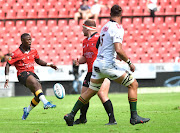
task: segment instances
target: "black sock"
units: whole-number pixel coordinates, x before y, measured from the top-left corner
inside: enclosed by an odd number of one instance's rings
[[[137,111],[131,111],[131,118],[136,118],[137,116]]]
[[[111,103],[110,99],[108,100],[104,103],[103,104],[104,107],[107,113],[109,118],[109,122],[112,123],[115,121],[113,109],[112,103]]]
[[[83,106],[80,110],[80,119],[85,120],[86,118],[87,111],[89,107],[89,102]]]

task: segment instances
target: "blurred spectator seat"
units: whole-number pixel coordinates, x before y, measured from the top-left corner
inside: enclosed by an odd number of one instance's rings
[[[6,19],[15,19],[16,17],[16,12],[13,10],[7,10],[6,15]]]
[[[48,10],[48,17],[51,18],[57,18],[58,16],[58,10],[54,8],[52,8]]]
[[[0,10],[0,18],[3,19],[5,18],[5,12],[2,10]]]
[[[37,27],[42,27],[46,26],[46,20],[37,20]]]
[[[42,8],[44,9],[39,9],[38,12],[38,18],[47,18],[48,17],[46,9]]]
[[[15,26],[15,25],[14,21],[7,21],[6,20],[5,25],[6,28],[10,28],[14,26]]]
[[[27,11],[27,18],[37,18],[37,11],[33,9],[31,9]]]
[[[26,23],[26,27],[31,28],[29,27],[36,26],[36,24],[35,20],[27,20]]]
[[[50,29],[51,28],[55,26],[57,26],[57,21],[55,20],[49,20],[47,21],[47,25]]]
[[[174,15],[175,13],[175,8],[171,5],[167,6],[165,8],[165,15]]]
[[[18,19],[22,19],[27,17],[26,12],[25,10],[21,9],[19,10],[17,10],[17,17]]]

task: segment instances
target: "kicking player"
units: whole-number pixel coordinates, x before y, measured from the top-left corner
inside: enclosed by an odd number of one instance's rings
[[[92,69],[93,63],[97,56],[98,50],[98,44],[96,47],[97,42],[99,38],[99,34],[96,31],[96,24],[94,20],[86,20],[83,25],[83,30],[84,36],[86,36],[88,37],[83,40],[83,54],[80,58],[80,59],[75,61],[76,65],[87,63],[88,67],[88,71],[84,80],[82,89],[81,94],[85,92],[88,89],[90,81],[90,78],[92,74]],[[110,85],[110,81],[106,78],[103,83],[98,93],[97,93],[108,115],[109,119],[109,123],[105,124],[108,125],[112,125],[117,124],[114,117],[113,107],[111,101],[108,97],[108,94]],[[74,124],[86,123],[87,122],[86,115],[89,105],[89,102],[83,106],[80,110],[80,118],[75,121]]]
[[[22,43],[19,48],[12,53],[12,55],[7,62],[7,63],[5,67],[5,77],[6,79],[4,87],[6,88],[8,87],[9,77],[9,68],[12,64],[13,65],[16,67],[17,71],[17,75],[19,82],[25,86],[30,89],[30,90],[34,95],[35,96],[31,101],[31,102],[29,106],[24,108],[23,110],[24,112],[22,118],[22,120],[26,120],[27,116],[28,116],[30,111],[41,101],[42,101],[44,105],[44,109],[53,108],[57,107],[56,106],[56,105],[51,104],[45,97],[43,93],[41,83],[40,85],[38,76],[34,73],[34,64],[35,62],[40,65],[43,66],[49,66],[54,69],[57,70],[57,68],[54,64],[48,63],[40,59],[37,51],[35,48],[31,48],[31,44],[32,40],[30,35],[26,33],[25,33],[21,35],[21,41]]]
[[[138,83],[130,73],[124,69],[119,66],[115,61],[116,54],[124,61],[129,65],[131,71],[133,72],[135,71],[135,67],[128,58],[128,57],[125,52],[122,48],[122,44],[124,32],[124,30],[120,24],[120,21],[122,12],[122,8],[118,5],[114,5],[111,9],[111,20],[104,25],[101,31],[100,38],[100,42],[98,50],[98,54],[96,59],[93,64],[93,70],[92,75],[90,81],[90,85],[87,91],[84,92],[79,98],[70,113],[64,116],[64,118],[68,126],[73,126],[74,117],[79,109],[83,106],[89,102],[90,98],[94,96],[99,90],[105,78],[108,78],[120,84],[122,84],[127,87],[128,87],[128,98],[130,106],[130,110],[131,114],[130,123],[133,125],[141,123],[145,123],[149,121],[151,119],[147,118],[143,118],[138,115],[136,106],[137,104],[137,93]]]

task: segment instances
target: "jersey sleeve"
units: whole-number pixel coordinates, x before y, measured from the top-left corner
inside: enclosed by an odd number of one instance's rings
[[[36,49],[35,52],[36,50],[35,55],[35,59],[39,59],[39,55]]]
[[[9,58],[7,62],[11,65],[13,65],[17,60],[18,62],[18,57],[19,56],[15,55],[15,53],[12,53],[12,54]]]
[[[123,42],[124,30],[122,27],[123,26],[119,26],[115,28],[114,27],[114,32],[112,38],[113,36],[113,43],[120,42],[118,43],[122,43]]]

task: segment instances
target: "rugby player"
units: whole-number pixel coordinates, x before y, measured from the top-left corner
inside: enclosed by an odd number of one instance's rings
[[[96,45],[99,38],[99,35],[97,31],[96,33],[96,24],[94,20],[89,20],[91,19],[87,20],[86,20],[83,25],[83,30],[84,36],[86,36],[88,37],[83,40],[83,55],[80,57],[81,58],[76,60],[76,65],[87,63],[88,67],[88,71],[84,80],[81,92],[81,94],[85,92],[88,89],[90,81],[90,78],[92,74],[92,69],[93,63],[97,56],[98,50],[98,45]],[[114,117],[113,107],[111,101],[108,97],[108,94],[110,85],[110,81],[106,78],[105,78],[103,83],[98,93],[97,93],[108,115],[109,119],[109,123],[105,124],[108,125],[112,125],[117,124]],[[89,105],[89,102],[83,106],[80,110],[80,118],[75,121],[74,124],[86,123],[87,122],[86,115]]]
[[[131,71],[133,72],[135,71],[135,67],[131,62],[125,52],[122,48],[122,44],[124,32],[124,30],[120,24],[120,21],[122,13],[122,8],[118,5],[114,5],[111,9],[110,13],[111,17],[110,21],[105,24],[101,30],[100,37],[100,42],[98,50],[98,54],[96,59],[93,64],[93,68],[92,75],[90,81],[90,85],[87,91],[84,92],[79,98],[70,113],[65,115],[64,118],[68,126],[73,126],[73,124],[74,118],[78,110],[83,106],[89,102],[90,98],[94,96],[99,90],[105,78],[108,78],[115,81],[120,84],[122,84],[128,88],[128,97],[130,108],[131,115],[130,122],[133,125],[141,123],[145,123],[149,121],[151,119],[147,118],[143,118],[138,115],[136,106],[137,104],[137,93],[138,83],[134,77],[127,71],[116,64],[115,60],[116,54],[125,62],[129,65]]]
[[[58,69],[55,65],[51,63],[47,63],[39,58],[39,56],[37,51],[35,48],[31,48],[31,44],[32,40],[30,35],[27,33],[25,33],[21,35],[21,41],[22,43],[18,49],[13,52],[12,51],[12,55],[7,62],[5,68],[5,77],[6,79],[4,87],[6,88],[8,87],[9,77],[9,69],[11,65],[14,65],[16,67],[17,71],[17,75],[19,82],[25,86],[30,89],[30,90],[34,95],[35,96],[31,101],[31,102],[29,106],[24,108],[23,110],[24,112],[22,118],[22,120],[26,120],[26,119],[28,116],[30,111],[41,101],[42,101],[44,105],[44,109],[53,108],[57,107],[56,106],[56,105],[51,104],[45,97],[43,93],[41,84],[39,83],[39,79],[37,75],[34,72],[34,64],[35,62],[40,65],[43,66],[48,66],[56,70]]]

